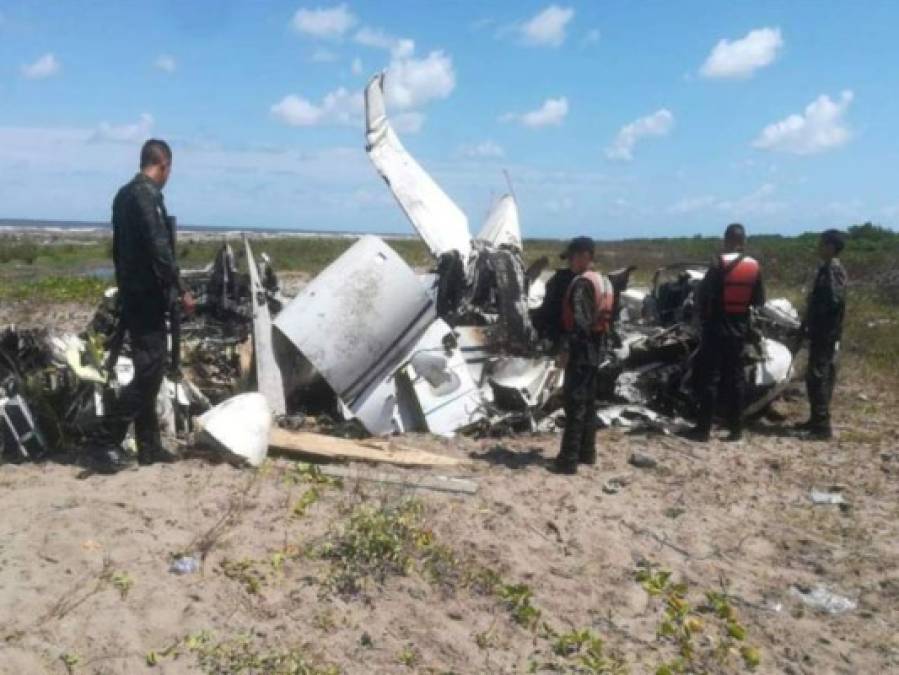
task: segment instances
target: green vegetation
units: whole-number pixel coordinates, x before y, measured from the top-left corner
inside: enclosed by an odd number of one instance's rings
[[[553,654],[564,659],[566,664],[573,665],[576,671],[598,675],[617,675],[629,672],[621,659],[607,657],[605,653],[605,647],[602,639],[588,629],[570,631],[564,634],[557,635],[552,647]]]
[[[166,659],[175,659],[189,655],[194,657],[200,670],[211,675],[226,673],[237,675],[251,675],[257,673],[265,673],[269,675],[337,675],[339,669],[335,666],[326,665],[312,659],[301,648],[271,648],[257,645],[251,636],[243,636],[218,642],[210,632],[202,631],[180,639],[163,650],[147,652],[145,659],[148,666],[156,666]]]
[[[688,600],[689,587],[684,583],[672,583],[670,571],[660,569],[649,563],[644,563],[637,567],[635,577],[650,597],[661,601],[662,610],[656,634],[660,640],[674,645],[677,653],[675,657],[660,664],[655,671],[656,675],[673,675],[681,673],[708,672],[716,668],[724,668],[733,673],[740,662],[747,669],[752,670],[762,663],[758,649],[746,643],[747,631],[740,621],[725,592],[705,592],[704,603],[698,607],[692,606]],[[700,615],[706,616],[705,622]]]
[[[123,600],[126,598],[134,584],[134,580],[124,571],[116,571],[111,574],[109,580],[112,585],[118,590]]]
[[[45,303],[53,303],[70,302],[90,304],[97,304],[101,300],[103,291],[111,284],[107,281],[91,276],[74,277],[58,276],[48,276],[37,279],[15,280],[8,280],[0,285],[0,301],[26,301],[39,300]]]
[[[498,595],[505,605],[515,622],[521,626],[530,629],[534,629],[541,616],[541,611],[532,604],[533,593],[526,584],[502,585],[498,591]]]
[[[386,502],[376,505],[362,504],[351,513],[347,523],[331,533],[329,539],[319,550],[320,557],[331,561],[331,572],[326,584],[341,595],[356,595],[363,592],[371,581],[381,584],[390,576],[405,575],[410,572],[422,552],[432,541],[432,534],[422,526],[423,504],[416,499],[405,499],[397,503]]]

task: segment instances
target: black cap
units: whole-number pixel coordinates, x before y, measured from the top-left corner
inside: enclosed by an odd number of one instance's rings
[[[590,237],[583,236],[579,237],[576,237],[569,242],[565,250],[560,254],[560,258],[567,259],[572,254],[585,251],[589,251],[593,256],[595,248],[594,240]]]
[[[820,238],[825,244],[832,245],[837,256],[844,249],[845,243],[845,236],[841,231],[834,229],[828,229],[821,233]]]

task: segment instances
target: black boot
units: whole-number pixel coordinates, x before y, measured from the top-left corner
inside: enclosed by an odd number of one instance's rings
[[[573,475],[577,473],[578,463],[577,457],[573,457],[569,455],[560,453],[555,459],[551,467],[551,471],[554,473],[566,475]]]
[[[109,474],[114,474],[120,471],[134,466],[134,459],[122,451],[119,447],[110,445],[97,448],[92,452],[92,466],[98,473]]]
[[[814,427],[815,423],[813,419],[810,418],[803,422],[794,424],[792,428],[793,430],[802,432],[803,431],[808,431]]]
[[[833,439],[833,434],[830,425],[822,426],[824,425],[818,425],[807,428],[801,435],[802,440],[815,441],[825,441]]]
[[[148,465],[156,463],[173,463],[177,461],[179,457],[165,449],[160,445],[154,445],[156,446],[142,447],[138,449],[138,461],[140,465]]]
[[[578,461],[580,464],[591,465],[595,465],[597,462],[597,452],[595,446],[590,448],[582,448],[578,456]]]
[[[725,442],[739,442],[743,440],[743,432],[741,428],[732,428],[729,432],[727,436],[722,440]]]
[[[710,439],[710,429],[704,426],[697,425],[689,429],[677,433],[677,435],[687,440],[704,443],[708,442]]]

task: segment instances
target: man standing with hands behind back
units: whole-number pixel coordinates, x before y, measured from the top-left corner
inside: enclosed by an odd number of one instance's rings
[[[593,465],[597,462],[596,439],[596,401],[598,370],[604,358],[614,305],[614,292],[609,278],[592,270],[595,245],[590,237],[577,237],[571,241],[561,256],[568,261],[571,279],[561,299],[558,317],[560,332],[558,363],[565,369],[563,389],[565,424],[558,455],[552,468],[556,473],[575,474],[579,464]]]
[[[831,229],[822,233],[818,242],[818,251],[820,263],[808,301],[802,332],[809,340],[809,356],[806,380],[810,411],[809,420],[798,426],[808,440],[827,440],[832,438],[830,404],[836,380],[840,343],[845,312],[848,280],[846,272],[838,258],[844,247],[845,240],[841,232]]]
[[[173,461],[175,457],[162,447],[156,410],[156,400],[166,369],[167,355],[166,312],[183,310],[190,315],[196,306],[193,297],[182,285],[175,255],[173,219],[168,217],[161,192],[172,172],[172,150],[165,141],[152,139],[145,142],[141,151],[139,173],[116,193],[112,208],[113,253],[122,324],[131,346],[134,369],[134,378],[122,391],[104,419],[98,469],[113,472],[130,464],[120,450],[129,426],[133,421],[138,448],[138,461],[142,464]]]

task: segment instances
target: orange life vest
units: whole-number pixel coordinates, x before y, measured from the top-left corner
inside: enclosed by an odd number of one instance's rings
[[[595,306],[595,320],[592,330],[596,333],[607,333],[611,327],[614,305],[614,289],[608,277],[593,271],[587,271],[575,278],[568,287],[565,296],[562,309],[562,326],[565,331],[569,332],[573,331],[575,326],[574,315],[571,299],[574,286],[581,279],[589,281],[593,287]]]
[[[720,256],[719,262],[723,273],[722,286],[722,301],[724,313],[728,315],[744,315],[748,313],[752,298],[754,288],[758,280],[760,271],[759,264],[756,260],[750,257],[732,253]]]

